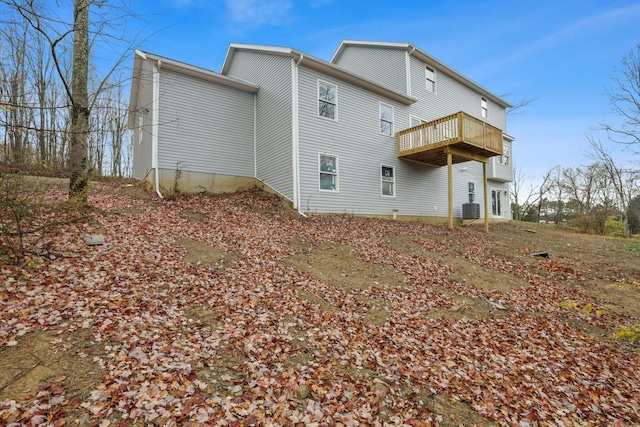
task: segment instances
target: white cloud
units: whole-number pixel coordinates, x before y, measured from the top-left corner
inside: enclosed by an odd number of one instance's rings
[[[291,8],[291,2],[287,0],[224,0],[229,12],[229,17],[232,22],[239,23],[251,26],[258,26],[266,24],[278,25],[287,20],[289,12]]]

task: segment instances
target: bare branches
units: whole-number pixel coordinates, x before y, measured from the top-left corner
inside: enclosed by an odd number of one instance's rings
[[[612,80],[612,86],[608,87],[606,92],[613,112],[623,120],[620,124],[602,123],[601,128],[606,131],[609,139],[614,142],[630,146],[636,153],[640,153],[640,111],[640,43],[625,57],[621,61],[620,67],[615,70],[615,74]]]

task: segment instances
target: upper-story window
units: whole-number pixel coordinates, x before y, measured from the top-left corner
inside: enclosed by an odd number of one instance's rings
[[[337,115],[337,86],[322,81],[318,81],[318,116],[324,117],[335,120]]]
[[[483,118],[487,118],[488,116],[488,106],[487,99],[483,97],[481,99],[481,114]]]
[[[431,68],[428,66],[426,66],[426,90],[435,94],[436,84],[435,70]]]
[[[382,103],[380,103],[379,109],[380,129],[380,133],[391,136],[393,133],[393,107]]]

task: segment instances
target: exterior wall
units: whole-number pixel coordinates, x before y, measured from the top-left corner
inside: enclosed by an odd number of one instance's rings
[[[489,165],[488,174],[488,178],[493,180],[505,182],[509,182],[513,181],[513,163],[511,146],[511,142],[507,141],[504,141],[504,149],[505,155],[493,157]]]
[[[132,176],[137,179],[144,179],[152,168],[152,114],[151,114],[153,99],[153,76],[152,78],[153,67],[151,61],[142,61],[142,70],[139,83],[138,98],[136,101],[135,127],[132,131],[132,143],[133,155]]]
[[[482,120],[506,132],[506,114],[505,109],[488,99],[488,118],[482,119],[481,111],[481,99],[483,95],[460,83],[436,68],[436,88],[435,93],[427,91],[426,86],[425,68],[427,64],[414,57],[410,57],[411,95],[419,100],[410,107],[410,114],[428,122],[461,111]],[[409,127],[409,116],[400,118],[407,125],[404,127]],[[430,63],[430,67],[434,68]]]
[[[256,177],[275,190],[289,199],[294,200],[293,175],[293,139],[292,84],[292,59],[285,56],[246,51],[237,51],[227,75],[260,85],[256,100]]]
[[[299,107],[300,131],[299,135],[300,175],[300,205],[304,212],[315,214],[332,212],[365,215],[390,216],[396,208],[398,216],[423,216],[444,217],[448,215],[448,200],[447,169],[397,159],[397,145],[395,137],[379,134],[379,103],[383,102],[394,107],[395,124],[400,116],[408,119],[410,107],[395,103],[348,84],[320,74],[304,67],[299,68]],[[478,203],[483,203],[482,180],[482,164],[475,162],[454,165],[454,216],[462,217],[462,204],[468,201],[468,189],[467,176],[480,177],[475,179]],[[338,121],[331,120],[318,116],[317,97],[317,83],[318,79],[334,84],[338,87]],[[338,192],[319,190],[319,152],[338,156]],[[396,197],[381,196],[381,165],[394,166],[396,178]]]
[[[407,94],[406,53],[404,50],[377,47],[347,46],[337,60],[336,65],[349,70],[401,93]]]
[[[160,92],[158,138],[159,143],[158,162],[159,170],[172,170],[175,177],[176,172],[194,172],[249,177],[254,177],[254,95],[244,91],[166,70],[160,70]]]
[[[205,192],[217,194],[224,193],[231,193],[236,191],[247,190],[261,186],[258,180],[254,178],[205,172],[180,171],[175,169],[159,169],[158,178],[160,191],[164,195],[179,193],[194,193]],[[154,177],[149,177],[149,181],[153,184]]]

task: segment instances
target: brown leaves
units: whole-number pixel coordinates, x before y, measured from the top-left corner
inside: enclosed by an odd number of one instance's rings
[[[24,334],[37,328],[86,329],[105,350],[105,355],[97,358],[102,370],[102,383],[88,396],[65,398],[69,379],[54,377],[46,388],[23,403],[0,401],[0,422],[62,424],[65,411],[81,410],[98,424],[119,420],[126,424],[173,425],[437,425],[446,421],[426,404],[445,394],[461,405],[473,408],[479,424],[490,425],[483,418],[507,425],[639,423],[639,357],[615,351],[564,322],[565,315],[597,324],[621,322],[614,315],[598,316],[581,308],[599,303],[557,282],[580,278],[557,262],[540,261],[534,274],[529,267],[488,254],[484,235],[473,230],[449,231],[437,226],[336,216],[301,218],[279,208],[279,200],[249,192],[218,199],[200,195],[150,202],[115,196],[105,189],[90,199],[100,213],[95,217],[106,238],[105,245],[89,249],[77,243],[75,237],[95,231],[70,227],[57,240],[60,252],[69,256],[45,261],[27,277],[14,277],[3,271],[0,341],[6,347],[18,342]],[[357,287],[342,286],[285,265],[284,260],[297,250],[289,243],[295,240],[307,242],[312,247],[331,242],[351,247],[360,261],[393,269],[405,277],[401,287],[378,283]],[[416,243],[435,253],[464,240],[460,255],[480,265],[524,278],[531,286],[509,291],[491,291],[451,279],[452,269],[446,263],[420,255],[399,253],[380,241],[387,235],[438,236],[434,239],[417,239]],[[430,311],[451,309],[460,305],[448,295],[483,299],[508,309],[502,318],[435,320],[427,316]],[[177,242],[186,237],[240,255],[222,269],[184,263],[185,248]],[[388,313],[380,322],[370,322],[370,312],[383,306]],[[559,303],[568,300],[580,302],[577,310],[565,310]],[[446,422],[462,423],[465,418],[453,409]],[[188,219],[198,213],[198,222]]]

